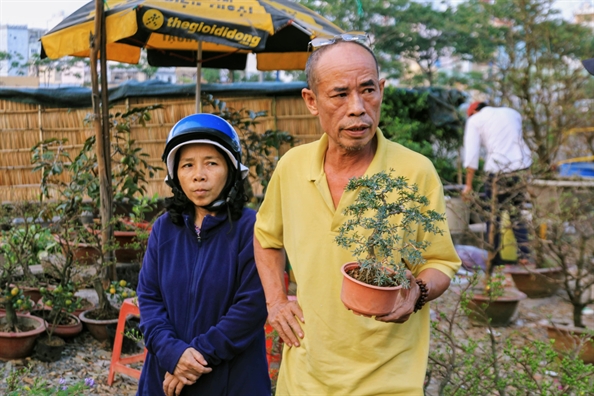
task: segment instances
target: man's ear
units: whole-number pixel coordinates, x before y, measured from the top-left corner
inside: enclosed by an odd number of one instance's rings
[[[316,116],[318,115],[317,100],[315,93],[311,90],[307,88],[303,88],[305,89],[302,89],[302,98],[303,98],[308,109],[312,115]]]

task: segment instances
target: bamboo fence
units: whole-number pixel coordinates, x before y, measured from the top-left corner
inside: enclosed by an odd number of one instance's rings
[[[52,108],[36,105],[0,100],[0,202],[5,203],[24,201],[34,201],[39,199],[41,172],[33,172],[31,148],[40,141],[51,138],[68,138],[67,148],[70,158],[74,158],[87,138],[94,134],[91,123],[84,120],[92,113],[92,108],[84,109]],[[292,96],[226,97],[222,96],[217,98],[227,103],[227,107],[267,112],[267,116],[258,118],[259,123],[256,128],[259,133],[270,129],[287,131],[298,139],[298,145],[316,140],[322,133],[318,120],[310,114],[300,96]],[[183,117],[194,113],[194,98],[133,97],[117,103],[109,111],[114,113],[132,108],[160,104],[164,108],[151,111],[152,118],[145,126],[137,125],[132,126],[132,137],[143,151],[149,155],[148,160],[152,165],[162,166],[161,157],[167,135],[172,126]],[[147,188],[149,195],[170,196],[170,190],[163,181],[165,176],[164,171],[160,171],[149,182]],[[203,110],[210,113],[213,109],[207,107]]]

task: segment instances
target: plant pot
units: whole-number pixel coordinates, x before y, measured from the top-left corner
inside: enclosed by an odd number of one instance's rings
[[[17,314],[19,324],[24,325],[34,326],[36,327],[32,330],[17,333],[7,332],[0,332],[0,359],[8,360],[24,358],[30,356],[33,350],[35,341],[45,330],[44,320],[40,318],[28,315]],[[0,314],[0,327],[6,324],[5,314]]]
[[[507,270],[511,275],[516,286],[520,291],[526,294],[528,298],[542,298],[549,297],[556,293],[560,286],[560,282],[563,276],[563,272],[561,268],[537,268],[527,269],[522,267],[514,266]]]
[[[39,287],[20,286],[20,288],[23,292],[23,296],[28,296],[33,302],[35,305],[42,297]]]
[[[84,323],[86,327],[94,338],[99,341],[106,341],[109,337],[108,331],[106,327],[110,324],[117,324],[118,318],[113,319],[101,320],[92,319],[86,316],[90,313],[95,310],[95,308],[88,310],[84,311],[79,315],[79,319]]]
[[[136,238],[137,234],[136,231],[114,231],[114,237],[119,246],[115,251],[115,255],[117,262],[122,263],[133,263],[137,261],[138,255],[142,253],[142,250],[137,248],[127,247],[127,246],[136,242]]]
[[[485,295],[483,289],[476,291],[468,307],[471,311],[469,317],[472,324],[478,326],[486,326],[489,322],[491,326],[496,327],[506,326],[510,324],[517,311],[520,301],[528,297],[522,292],[512,288],[504,288],[504,295],[491,302],[489,296]],[[483,309],[484,304],[488,305]]]
[[[75,262],[81,265],[95,265],[101,257],[101,253],[98,248],[89,244],[80,242],[79,243],[75,243],[68,241],[67,243],[73,255],[73,258]],[[66,243],[60,236],[56,235],[54,237],[56,241],[62,245],[65,245]],[[64,255],[67,253],[63,251]]]
[[[34,357],[39,360],[45,362],[55,362],[61,359],[63,350],[65,349],[65,341],[59,337],[57,337],[54,335],[50,341],[48,337],[42,337],[37,340],[34,351]]]
[[[77,317],[80,317],[80,314],[85,311],[93,309],[95,306],[95,304],[88,300],[83,298],[82,300],[82,304],[81,308],[75,309],[73,313],[71,314]]]
[[[549,338],[555,340],[553,347],[558,353],[572,353],[579,346],[580,340],[583,336],[588,334],[587,330],[571,326],[566,326],[558,324],[546,325],[547,334]],[[578,357],[587,364],[594,364],[594,338],[591,337],[586,339],[582,346]]]
[[[67,314],[67,317],[70,323],[66,324],[58,324],[54,327],[49,320],[49,316],[50,310],[34,310],[36,311],[31,311],[31,315],[43,318],[48,324],[48,330],[54,335],[62,338],[63,339],[69,339],[74,337],[82,331],[83,327],[82,323],[78,317],[72,314]]]
[[[355,262],[351,262],[341,266],[341,271],[343,275],[343,280],[341,292],[341,300],[347,309],[351,310],[356,314],[369,317],[385,315],[393,311],[402,286],[388,287],[380,287],[367,284],[359,281],[348,275],[348,271],[357,267],[359,264]]]

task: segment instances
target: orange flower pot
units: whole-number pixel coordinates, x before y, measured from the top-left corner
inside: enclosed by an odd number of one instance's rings
[[[359,265],[357,262],[350,262],[342,266],[341,271],[343,275],[343,280],[341,294],[341,300],[347,309],[351,310],[356,314],[369,317],[386,315],[394,310],[399,295],[403,286],[385,287],[373,286],[357,280],[348,275],[348,271],[355,268]]]

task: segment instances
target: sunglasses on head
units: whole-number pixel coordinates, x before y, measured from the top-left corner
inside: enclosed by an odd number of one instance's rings
[[[308,45],[308,51],[314,51],[322,47],[334,44],[338,42],[355,42],[369,48],[371,43],[368,35],[364,33],[342,33],[344,34],[337,35],[331,38],[316,38],[310,41]]]

